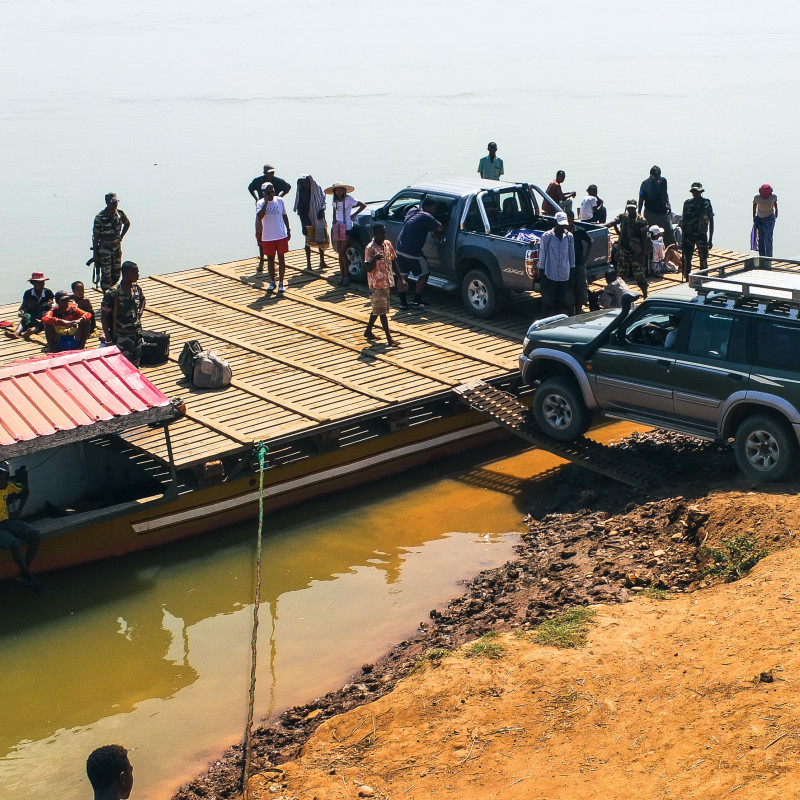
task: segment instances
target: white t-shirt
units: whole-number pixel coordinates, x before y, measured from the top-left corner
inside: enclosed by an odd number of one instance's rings
[[[591,220],[595,209],[598,203],[597,197],[589,195],[586,195],[581,203],[579,214],[580,220],[585,221]]]
[[[335,219],[336,222],[344,222],[348,231],[352,229],[352,222],[351,217],[353,207],[359,204],[359,201],[347,193],[344,200],[334,199],[333,203]]]
[[[653,261],[663,261],[665,256],[665,247],[662,239],[660,238],[655,240],[651,240],[653,249]]]
[[[287,232],[283,217],[286,213],[285,204],[281,198],[276,197],[268,202],[262,199],[258,203],[256,207],[258,214],[262,208],[265,208],[265,212],[262,218],[262,241],[277,241],[287,238]]]

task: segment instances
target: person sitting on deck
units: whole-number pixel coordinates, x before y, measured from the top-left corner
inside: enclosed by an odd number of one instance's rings
[[[621,301],[624,294],[631,293],[631,290],[624,280],[618,276],[616,269],[610,268],[605,273],[606,286],[603,289],[593,293],[594,298],[597,304],[596,308],[603,309],[617,308],[621,307]]]
[[[89,323],[89,329],[88,334],[90,335],[94,333],[96,329],[96,319],[93,307],[90,301],[85,295],[85,284],[81,281],[75,281],[70,285],[75,303],[79,309],[91,315]]]
[[[105,745],[94,750],[89,756],[86,763],[86,771],[94,793],[94,800],[127,800],[130,796],[133,786],[133,768],[130,763],[127,750],[119,745]]]
[[[42,319],[45,329],[48,346],[55,351],[83,349],[89,333],[89,323],[92,315],[80,309],[72,300],[73,296],[63,289],[55,293],[56,306],[45,314]]]
[[[41,535],[35,527],[24,521],[11,517],[8,507],[10,497],[19,495],[19,505],[14,516],[19,514],[28,497],[27,472],[23,467],[15,474],[16,481],[11,479],[11,468],[6,460],[0,463],[0,549],[9,550],[20,571],[17,581],[37,593],[44,588],[30,572],[30,567],[37,553],[41,540]],[[23,544],[27,544],[27,551],[23,554]]]
[[[29,282],[33,287],[24,292],[19,311],[20,321],[15,331],[17,335],[29,335],[43,330],[42,317],[52,308],[54,300],[53,292],[45,287],[45,282],[49,280],[42,272],[33,272]]]

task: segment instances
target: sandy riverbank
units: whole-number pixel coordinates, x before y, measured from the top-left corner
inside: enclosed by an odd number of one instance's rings
[[[710,561],[702,549],[743,532],[772,552],[797,544],[795,485],[760,493],[740,479],[729,451],[680,436],[655,433],[632,437],[620,447],[658,462],[673,492],[646,496],[570,467],[552,477],[551,503],[533,511],[517,560],[475,579],[464,594],[420,624],[418,632],[340,690],[302,707],[289,710],[258,732],[255,780],[264,797],[354,797],[365,782],[379,796],[616,797],[631,790],[649,797],[709,796],[709,792],[764,790],[764,781],[774,788],[771,796],[790,793],[795,738],[788,734],[767,749],[769,734],[790,731],[796,715],[790,700],[771,697],[792,690],[790,632],[796,628],[792,606],[794,552],[766,561],[744,581],[718,586],[703,574]],[[586,648],[568,651],[542,647],[531,640],[538,623],[570,607],[589,605],[599,611]],[[239,792],[240,753],[233,749],[204,775],[177,793],[176,798],[236,797]],[[461,645],[496,630],[504,652],[498,660],[468,658]],[[433,648],[458,652],[420,668],[420,657]],[[669,589],[668,600],[636,599],[647,587]],[[753,679],[762,673],[775,677],[770,685]]]

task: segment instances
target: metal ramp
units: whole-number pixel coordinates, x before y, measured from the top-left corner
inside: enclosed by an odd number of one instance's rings
[[[530,410],[516,397],[482,381],[478,380],[456,386],[454,390],[463,402],[476,411],[500,425],[511,433],[540,449],[547,451],[575,464],[623,483],[641,489],[649,489],[657,485],[659,478],[657,471],[644,461],[584,437],[572,442],[560,442],[546,436],[536,423]]]

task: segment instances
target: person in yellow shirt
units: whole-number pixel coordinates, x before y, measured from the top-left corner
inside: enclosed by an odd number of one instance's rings
[[[37,553],[41,540],[41,535],[35,527],[24,521],[10,518],[8,506],[9,498],[16,495],[21,495],[20,510],[28,496],[28,488],[26,484],[11,479],[11,471],[8,462],[0,462],[0,549],[9,550],[15,562],[21,568],[17,580],[25,586],[36,592],[42,591],[43,587],[30,571],[30,567]],[[23,555],[23,547],[26,543],[28,547]]]

